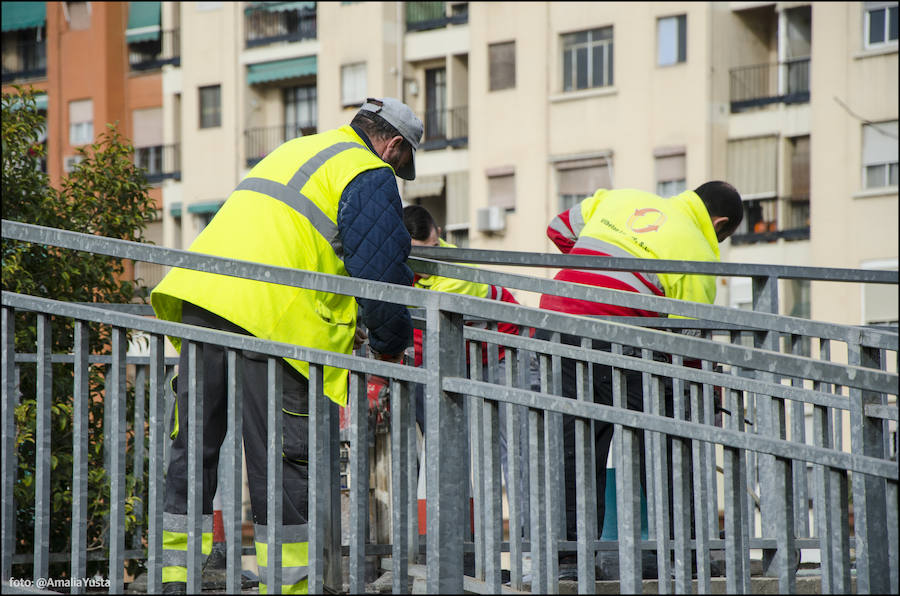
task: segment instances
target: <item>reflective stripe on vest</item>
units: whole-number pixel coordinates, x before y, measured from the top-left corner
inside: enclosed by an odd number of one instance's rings
[[[358,143],[346,142],[340,142],[325,148],[304,163],[292,177],[287,186],[265,178],[246,178],[237,186],[236,190],[248,190],[260,193],[282,202],[304,216],[332,247],[339,259],[343,257],[343,249],[338,234],[338,227],[314,202],[303,194],[301,190],[317,170],[330,158],[345,150],[360,147]]]

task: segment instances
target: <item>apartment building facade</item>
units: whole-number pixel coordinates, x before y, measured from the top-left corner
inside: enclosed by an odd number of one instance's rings
[[[163,204],[161,180],[179,175],[178,148],[162,144],[162,64],[175,60],[177,40],[160,32],[160,2],[3,2],[2,7],[2,80],[4,92],[12,92],[14,83],[38,90],[37,105],[46,118],[46,159],[44,167],[52,185],[59,185],[62,178],[80,159],[75,148],[93,143],[109,123],[115,123],[120,134],[134,143],[136,164],[146,169],[151,186],[150,193],[161,210]],[[133,273],[136,277],[151,281],[158,278],[160,267],[140,263]],[[162,241],[162,219],[148,226],[145,237],[158,243]],[[128,266],[126,276],[133,275]]]
[[[99,28],[89,42],[117,50],[117,59],[83,61],[122,72],[118,89],[110,76],[92,85],[124,107],[96,113],[95,121],[125,119],[136,138],[153,128],[152,142],[161,155],[159,243],[186,248],[253,165],[284,140],[346,124],[366,96],[395,95],[410,104],[425,122],[425,136],[417,158],[417,180],[399,183],[404,202],[427,205],[452,243],[478,248],[553,252],[544,230],[553,216],[600,187],[633,187],[669,196],[713,178],[734,182],[745,198],[745,223],[723,247],[723,260],[812,266],[898,268],[897,173],[898,63],[897,2],[712,2],[708,3],[486,2],[141,2],[133,3],[47,3],[47,66],[71,53],[54,51],[54,29],[83,5]],[[781,312],[850,324],[897,321],[897,288],[848,287],[783,280]],[[152,125],[138,127],[137,88],[145,78],[161,88]],[[719,303],[747,307],[752,301],[749,279],[720,279]],[[50,90],[50,134],[69,126],[71,119]],[[153,68],[136,72],[131,57],[152,57]],[[4,85],[7,79],[8,33],[4,12]],[[50,89],[56,78],[32,79]],[[519,300],[534,305],[538,298],[522,293]],[[95,110],[116,102],[95,99]],[[61,163],[63,147],[49,161]],[[162,269],[145,277],[151,284]]]

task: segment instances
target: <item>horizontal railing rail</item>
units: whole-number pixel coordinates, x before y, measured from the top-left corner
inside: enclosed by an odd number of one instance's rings
[[[500,552],[509,552],[510,589],[520,591],[526,586],[524,552],[530,555],[531,590],[558,593],[559,555],[577,555],[578,592],[594,592],[596,552],[618,551],[621,592],[641,592],[641,550],[658,552],[659,591],[691,592],[694,559],[698,592],[712,592],[711,556],[724,548],[725,592],[748,592],[751,586],[750,549],[762,548],[764,568],[776,576],[780,592],[797,591],[795,548],[819,551],[822,591],[891,591],[897,584],[897,451],[888,439],[897,426],[898,374],[887,368],[899,349],[896,332],[612,291],[452,264],[453,260],[534,267],[565,267],[668,271],[753,277],[755,289],[769,289],[777,279],[804,278],[851,283],[897,283],[897,272],[617,259],[572,260],[570,255],[530,255],[492,251],[415,249],[409,264],[418,271],[677,314],[697,319],[631,321],[584,317],[473,297],[241,261],[3,220],[3,242],[20,241],[408,305],[424,331],[424,368],[414,367],[150,318],[146,305],[91,305],[3,291],[3,580],[9,579],[13,565],[30,565],[35,580],[48,574],[50,523],[71,523],[73,544],[83,544],[84,481],[85,376],[88,367],[106,367],[104,418],[124,424],[128,385],[149,402],[148,417],[133,422],[149,439],[145,511],[142,515],[149,593],[161,590],[165,425],[172,360],[164,357],[164,337],[180,337],[189,355],[204,343],[223,347],[228,355],[228,427],[222,450],[227,591],[241,589],[241,394],[235,379],[240,351],[262,354],[273,372],[283,357],[309,362],[309,446],[309,538],[309,591],[365,592],[365,556],[390,553],[394,593],[405,593],[418,556],[424,551],[428,593],[461,592],[463,585],[494,593],[501,592]],[[74,372],[75,388],[73,519],[51,519],[45,462],[50,461],[50,382],[38,383],[33,417],[37,416],[34,554],[16,552],[13,489],[17,455],[11,447],[22,371],[48,380],[60,366]],[[390,544],[373,544],[369,538],[367,375],[384,378],[390,389]],[[140,458],[118,433],[110,437],[109,592],[123,591],[125,559],[141,557],[141,540],[126,542],[124,510],[125,457]],[[324,366],[349,370],[349,543],[340,546],[337,410],[321,390]],[[602,538],[593,504],[600,498],[593,480],[591,424],[614,424],[612,458],[616,488],[616,538]],[[279,383],[269,381],[268,519],[280,519],[281,405]],[[188,485],[188,592],[201,589],[201,480]],[[414,392],[424,391],[427,534],[418,536],[416,487],[417,467]],[[563,449],[564,417],[574,425],[576,535],[566,535]],[[199,465],[204,431],[197,392],[190,390],[188,459]],[[280,525],[272,521],[265,543],[270,555],[262,583],[281,586]],[[51,316],[55,328],[71,320],[77,340],[71,354],[50,353]],[[109,326],[111,342],[102,355],[85,351],[86,324]],[[611,403],[599,402],[583,381],[598,370],[610,370]],[[505,440],[509,538],[503,541],[499,444]],[[643,385],[643,411],[626,408],[625,375],[638,377]],[[37,323],[37,341],[16,346],[15,329],[27,312]],[[578,372],[577,395],[562,395],[562,371],[568,361]],[[125,356],[127,330],[142,333],[146,356]],[[74,547],[70,559],[72,577],[84,577],[87,556]],[[641,538],[640,495],[647,495],[648,536]],[[329,554],[346,553],[350,584],[341,587],[341,563]],[[521,334],[499,333],[495,320],[518,324]],[[463,553],[474,556],[475,574],[464,578]],[[846,361],[831,358],[831,343],[846,345]],[[810,340],[820,351],[814,356],[802,356],[801,340]],[[472,493],[474,531],[464,523]],[[647,469],[637,465],[641,436]],[[465,325],[466,320],[487,320],[487,328]],[[674,332],[694,328],[697,338]],[[196,383],[196,371],[189,372],[188,387]],[[758,308],[778,304],[760,299]],[[851,575],[851,547],[857,573]]]
[[[158,69],[165,65],[181,66],[181,29],[176,29],[160,31],[157,38],[130,43],[128,47],[129,65],[131,70],[138,71]]]

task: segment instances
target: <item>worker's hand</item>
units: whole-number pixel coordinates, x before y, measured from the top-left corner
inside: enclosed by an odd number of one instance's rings
[[[357,326],[356,329],[354,339],[354,349],[358,349],[368,338],[366,330],[361,326]]]

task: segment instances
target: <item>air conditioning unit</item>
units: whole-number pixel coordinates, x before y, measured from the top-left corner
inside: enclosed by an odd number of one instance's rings
[[[478,209],[477,214],[477,229],[481,232],[497,232],[505,230],[506,224],[505,220],[506,216],[505,208],[493,206],[484,208]]]
[[[79,163],[83,160],[83,156],[79,155],[72,156],[68,156],[64,158],[64,173],[70,173],[73,171],[75,164]]]

